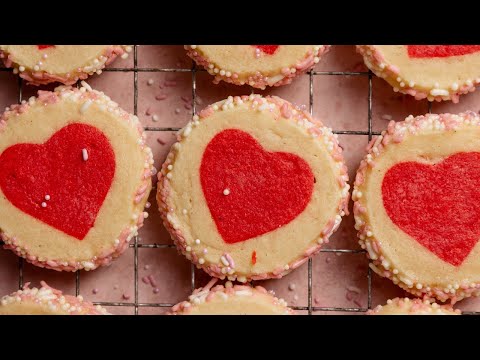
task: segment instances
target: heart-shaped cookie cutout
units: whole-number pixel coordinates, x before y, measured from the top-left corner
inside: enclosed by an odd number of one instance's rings
[[[41,221],[79,240],[83,239],[94,225],[98,213],[111,186],[116,167],[114,151],[106,136],[94,126],[78,123],[74,123],[66,126],[59,130],[45,144],[29,144],[23,143],[10,146],[0,155],[0,187],[4,195],[15,207]]]
[[[200,181],[209,210],[219,232],[225,242],[231,244],[248,240],[277,229],[287,224],[297,217],[307,207],[312,195],[314,184],[314,176],[310,167],[307,162],[295,154],[283,152],[270,152],[265,150],[256,139],[246,132],[236,129],[230,129],[222,131],[213,137],[205,149],[200,166]]]
[[[470,253],[480,238],[480,152],[461,152],[451,156],[438,163],[430,165],[417,162],[404,162],[396,164],[389,169],[383,178],[382,189],[383,203],[387,213],[394,224],[428,250],[444,261],[458,267]]]
[[[277,50],[280,47],[277,45],[254,45],[254,47],[260,50],[264,53],[269,55],[273,55]]]
[[[441,58],[455,56],[460,56],[474,53],[480,51],[480,45],[408,45],[407,48],[409,57],[414,58]]]

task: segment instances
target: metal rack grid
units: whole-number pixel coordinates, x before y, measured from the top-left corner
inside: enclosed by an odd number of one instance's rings
[[[313,92],[313,80],[315,75],[346,76],[363,76],[368,77],[368,124],[367,131],[341,130],[341,131],[333,129],[333,133],[340,135],[362,135],[367,136],[369,141],[376,135],[381,133],[372,131],[372,81],[373,73],[369,71],[361,72],[339,71],[317,71],[311,70],[306,73],[309,77],[309,111],[312,116],[314,99]],[[196,73],[206,71],[196,67],[194,61],[191,69],[181,68],[138,68],[138,46],[135,45],[133,51],[133,68],[116,68],[112,67],[103,69],[102,71],[113,72],[134,72],[134,114],[138,116],[138,72],[191,73],[192,79],[192,117],[196,111]],[[133,242],[128,246],[134,249],[134,302],[94,302],[95,305],[108,306],[134,307],[136,316],[140,308],[153,307],[169,308],[176,304],[170,303],[139,303],[138,252],[138,248],[152,249],[175,248],[175,245],[163,244],[140,244],[136,235]],[[367,307],[313,307],[313,293],[312,276],[313,260],[309,257],[308,264],[308,306],[291,306],[292,309],[307,311],[310,316],[315,311],[361,312],[365,312],[372,307],[372,270],[368,267],[367,278]],[[365,250],[340,249],[320,249],[321,253],[348,253],[352,254],[365,253]],[[18,288],[22,288],[24,284],[23,274],[24,260],[20,257],[18,265]],[[181,128],[145,126],[144,130],[156,132],[169,131],[177,131]],[[80,295],[80,287],[81,271],[76,271],[75,276],[76,295]],[[195,265],[191,263],[191,290],[196,289]],[[18,84],[19,89],[18,102],[22,102],[22,90],[23,80],[19,77]],[[466,314],[480,314],[480,312],[462,312]],[[11,71],[13,70],[0,67],[0,71]],[[431,112],[432,105],[429,101],[428,112]],[[255,89],[251,88],[252,94]]]

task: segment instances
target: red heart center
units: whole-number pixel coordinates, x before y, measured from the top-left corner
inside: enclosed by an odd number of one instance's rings
[[[37,45],[37,46],[39,50],[43,50],[51,47],[55,47],[55,45]]]
[[[314,176],[307,162],[294,154],[282,152],[268,152],[250,135],[243,131],[235,129],[228,129],[217,134],[210,142],[204,152],[200,168],[200,178],[203,191],[210,211],[218,230],[224,241],[230,244],[247,240],[277,229],[293,220],[306,208],[312,196],[314,181]]]
[[[106,136],[98,129],[89,125],[75,123],[64,127],[57,132],[44,144],[18,144],[8,147],[0,156],[0,186],[4,195],[16,207],[22,211],[59,230],[78,239],[82,240],[93,226],[99,210],[110,188],[115,171],[115,157],[114,152]]]
[[[470,54],[480,51],[480,45],[408,45],[407,48],[409,57],[414,58],[426,58],[445,57],[458,56]]]
[[[389,217],[398,227],[441,259],[455,266],[459,266],[469,254],[480,238],[480,153],[475,152],[457,153],[434,165],[428,165],[415,162],[408,162],[398,163],[388,170],[383,180],[382,187],[383,203]]]
[[[260,50],[264,53],[269,55],[273,55],[277,50],[280,47],[277,45],[254,45],[255,47],[256,48]]]

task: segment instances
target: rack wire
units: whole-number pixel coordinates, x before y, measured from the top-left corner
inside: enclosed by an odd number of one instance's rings
[[[372,131],[372,79],[373,75],[371,71],[361,71],[357,72],[345,71],[320,71],[310,70],[307,74],[309,78],[309,112],[313,116],[314,96],[313,78],[318,75],[339,76],[359,76],[368,78],[368,93],[367,97],[368,111],[368,124],[367,131],[343,130],[332,129],[334,133],[340,135],[362,135],[368,137],[368,141],[381,133]],[[139,244],[139,239],[136,235],[133,242],[128,246],[134,250],[134,302],[94,302],[95,305],[118,307],[134,307],[134,312],[137,316],[140,308],[169,308],[176,304],[170,303],[147,303],[139,302],[139,270],[138,266],[139,260],[138,249],[159,249],[176,248],[172,244]],[[134,114],[138,116],[138,74],[142,72],[183,73],[191,73],[192,81],[192,117],[196,112],[196,73],[206,71],[196,67],[194,62],[191,68],[138,68],[138,46],[135,45],[133,51],[133,68],[118,68],[110,67],[102,70],[108,72],[134,72]],[[363,313],[372,308],[372,270],[368,267],[367,278],[367,307],[325,307],[313,306],[313,260],[309,257],[308,264],[308,299],[307,306],[291,306],[292,309],[307,311],[310,316],[315,311],[338,312]],[[365,253],[365,250],[342,249],[321,249],[320,253],[356,254]],[[19,289],[23,288],[24,282],[24,260],[20,258],[18,264],[18,285]],[[146,126],[143,130],[154,132],[177,131],[181,128],[169,127],[160,127]],[[192,292],[196,287],[195,266],[191,263],[190,272],[190,283]],[[77,296],[80,294],[81,272],[77,271],[75,275],[75,292]],[[19,103],[23,100],[22,96],[23,80],[19,77],[18,84],[19,91],[18,96]],[[480,316],[480,312],[462,312],[466,314],[476,314]],[[11,71],[13,70],[0,67],[0,71]],[[431,112],[431,103],[429,103],[428,112]],[[251,88],[252,94],[255,89]]]

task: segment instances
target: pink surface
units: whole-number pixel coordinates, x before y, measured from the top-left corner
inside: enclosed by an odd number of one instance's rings
[[[84,297],[95,302],[119,303],[126,306],[108,306],[107,310],[116,314],[134,314],[137,300],[139,314],[164,314],[169,308],[147,305],[152,304],[170,305],[185,299],[191,292],[191,263],[170,247],[172,243],[160,220],[153,191],[150,197],[151,207],[146,210],[150,215],[139,232],[137,253],[138,267],[138,299],[135,298],[135,249],[131,248],[110,266],[79,274],[79,290]],[[137,46],[138,84],[138,116],[147,130],[147,143],[153,149],[155,168],[159,168],[175,138],[174,130],[186,124],[192,114],[192,62],[185,54],[182,46]],[[361,131],[368,133],[368,100],[369,78],[360,56],[356,54],[354,46],[334,46],[314,68],[313,85],[313,114],[336,131]],[[368,302],[368,261],[364,253],[346,253],[322,252],[312,260],[312,307],[335,308],[339,311],[312,311],[313,314],[352,314],[340,308],[366,309]],[[428,102],[415,100],[408,96],[394,93],[390,85],[372,76],[372,123],[374,133],[385,129],[390,119],[402,120],[409,114],[417,115],[428,111]],[[134,111],[134,71],[107,71],[86,80],[91,86],[104,92],[128,111]],[[308,308],[308,263],[279,280],[254,282],[274,291],[293,306]],[[196,91],[196,110],[200,110],[212,102],[234,95],[250,94],[252,89],[222,83],[214,86],[211,75],[199,70],[195,73]],[[40,280],[71,294],[76,292],[76,274],[55,272],[25,264],[23,270],[24,281],[30,281],[37,287]],[[291,85],[257,92],[263,94],[277,95],[309,109],[310,95],[310,76],[306,74],[295,79]],[[19,259],[10,252],[0,248],[0,296],[18,289],[19,279]],[[368,136],[348,134],[339,136],[352,180],[359,162],[364,155]],[[341,226],[324,249],[359,250],[353,225],[353,218],[351,214],[343,220]],[[389,297],[405,296],[405,292],[391,282],[372,273],[372,307],[386,302]],[[461,96],[459,105],[449,102],[432,104],[432,112],[459,112],[465,110],[480,111],[480,92]],[[9,72],[0,71],[0,108],[18,101],[18,78]],[[480,299],[467,299],[457,303],[460,309],[468,311],[480,311]],[[117,59],[108,69],[132,69],[134,64],[133,54],[127,60]],[[196,287],[205,285],[210,278],[202,271],[195,270]],[[33,95],[35,90],[23,84],[23,98]],[[363,72],[363,74],[327,74],[330,72]],[[153,69],[181,70],[176,72],[147,71]],[[159,128],[169,131],[152,131]],[[151,78],[154,84],[147,84]],[[300,314],[309,313],[303,309]]]

